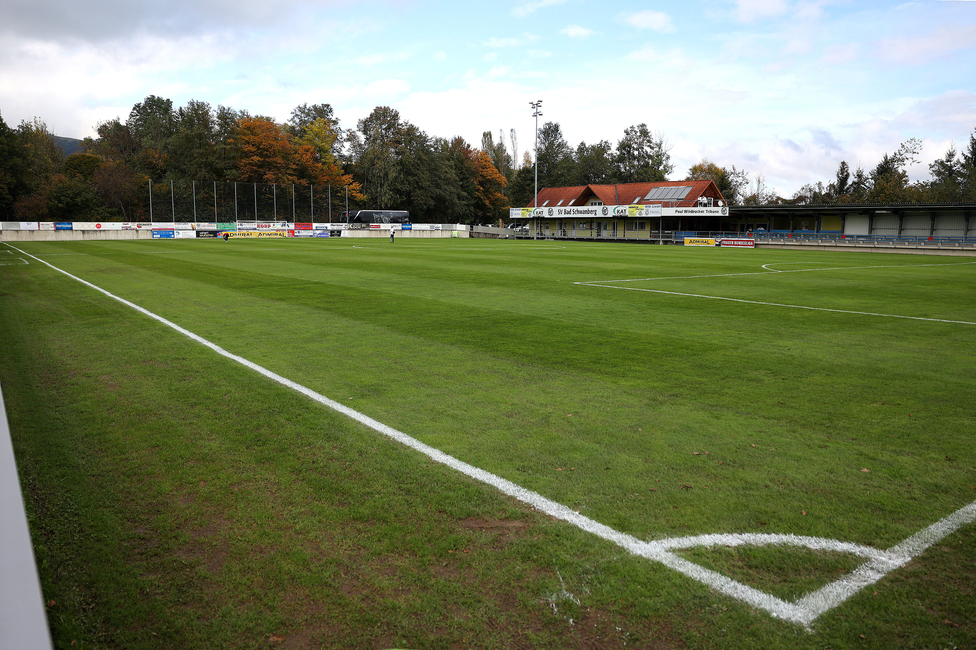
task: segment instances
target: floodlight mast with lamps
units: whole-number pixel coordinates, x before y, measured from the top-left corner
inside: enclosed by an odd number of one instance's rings
[[[533,115],[535,118],[535,182],[533,208],[533,217],[532,221],[533,235],[534,241],[537,237],[537,231],[535,219],[535,211],[538,207],[538,117],[542,115],[541,111],[542,99],[535,102],[530,102],[530,105],[533,109]]]

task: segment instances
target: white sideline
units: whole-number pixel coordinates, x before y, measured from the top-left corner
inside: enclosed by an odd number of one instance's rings
[[[473,479],[489,485],[539,511],[613,543],[634,555],[658,562],[726,595],[768,612],[775,617],[801,625],[807,628],[823,613],[838,606],[861,589],[879,580],[962,526],[976,520],[976,502],[968,505],[886,551],[834,540],[790,535],[718,534],[650,541],[644,541],[595,521],[563,505],[505,479],[457,459],[412,437],[231,352],[150,311],[17,248],[6,242],[5,244],[62,274],[167,326],[223,356],[237,362],[342,414]],[[673,549],[720,545],[733,546],[745,544],[754,545],[780,544],[856,554],[870,560],[851,573],[794,603],[790,603],[691,562],[673,553]]]

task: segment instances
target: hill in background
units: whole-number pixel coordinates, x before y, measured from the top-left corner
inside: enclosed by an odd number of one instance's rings
[[[84,147],[83,140],[79,139],[60,136],[53,136],[56,143],[62,150],[65,157],[66,157],[72,154],[84,152]]]

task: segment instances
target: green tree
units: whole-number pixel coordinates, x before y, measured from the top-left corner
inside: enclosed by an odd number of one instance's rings
[[[30,193],[44,193],[52,185],[55,176],[61,173],[64,158],[62,150],[43,121],[36,117],[32,122],[22,121],[18,129],[18,134],[25,153],[25,158],[27,166],[27,181]]]
[[[362,186],[364,195],[374,208],[395,208],[404,197],[398,161],[398,149],[402,139],[402,130],[405,125],[400,118],[399,112],[389,107],[376,107],[369,116],[357,122],[357,131],[348,138]]]
[[[580,143],[573,154],[574,165],[573,170],[573,176],[569,179],[571,185],[605,184],[613,181],[615,171],[612,146],[607,140],[602,140],[589,146],[584,142]]]
[[[851,177],[849,166],[846,161],[842,161],[839,166],[835,175],[834,190],[834,195],[837,197],[843,196],[848,194],[851,188],[850,176]]]
[[[96,195],[109,209],[116,210],[122,221],[133,220],[134,215],[140,212],[142,188],[146,186],[149,179],[136,173],[131,167],[122,162],[116,161],[107,161],[94,171],[92,183]]]
[[[491,131],[485,131],[482,136],[482,144],[481,149],[485,152],[498,172],[507,179],[510,173],[512,166],[512,158],[507,150],[503,133],[499,130],[499,138],[496,144]]]
[[[891,203],[908,202],[919,198],[918,188],[909,189],[909,176],[907,172],[907,167],[918,162],[918,156],[921,150],[921,141],[916,138],[911,138],[901,144],[898,150],[892,154],[885,154],[870,175],[871,188],[867,198],[870,203]]]
[[[976,128],[974,128],[967,145],[961,152],[961,200],[968,201],[976,201]]]
[[[686,180],[712,180],[728,205],[740,205],[745,197],[745,191],[749,183],[747,171],[737,169],[734,165],[728,168],[720,167],[707,159],[704,159],[690,168]]]
[[[48,218],[57,221],[85,221],[97,218],[99,203],[91,184],[80,178],[70,178],[59,174],[52,181],[50,186],[46,191]]]
[[[18,199],[28,192],[28,185],[26,180],[27,170],[26,153],[22,143],[16,132],[8,126],[0,115],[0,214],[3,218],[8,220],[13,218],[14,206]]]
[[[557,187],[566,185],[568,177],[572,175],[572,164],[571,149],[564,138],[559,124],[554,122],[547,122],[540,128],[538,138],[537,164],[538,170],[538,185],[540,190],[547,187]]]
[[[218,172],[216,138],[217,134],[215,117],[213,111],[208,103],[191,99],[186,106],[175,111],[175,121],[173,133],[168,142],[167,149],[171,163],[171,177],[187,180],[217,180],[223,177]]]
[[[86,151],[99,156],[106,160],[132,163],[141,148],[141,145],[130,128],[116,117],[115,119],[99,123],[96,129],[97,139],[85,139]]]
[[[946,202],[963,200],[964,167],[958,156],[954,145],[950,145],[950,147],[942,158],[936,160],[929,165],[931,176],[929,187],[929,199],[938,202]]]
[[[338,119],[334,115],[334,111],[330,104],[311,104],[303,103],[292,111],[287,127],[297,139],[302,139],[306,134],[307,129],[316,122],[324,122],[330,131],[337,135],[333,147],[340,147],[344,131],[340,128]],[[333,148],[331,154],[338,155],[339,149]]]
[[[176,130],[177,117],[174,111],[172,100],[159,97],[155,95],[149,95],[141,102],[136,103],[131,110],[126,124],[130,128],[142,147],[151,148],[165,152],[169,144],[169,140],[174,134]]]
[[[646,124],[627,127],[624,131],[624,136],[618,141],[616,151],[617,181],[621,183],[665,181],[673,171],[668,147],[662,135],[655,135],[650,132]]]
[[[420,223],[450,220],[446,215],[457,215],[462,211],[462,200],[456,171],[447,156],[442,153],[447,147],[447,141],[433,139],[415,125],[407,124],[402,131],[397,154],[398,176],[404,188],[398,206],[411,212],[411,220]]]
[[[91,182],[96,171],[103,163],[102,157],[91,153],[77,153],[67,156],[63,165],[63,171],[66,176],[73,177],[78,177]]]

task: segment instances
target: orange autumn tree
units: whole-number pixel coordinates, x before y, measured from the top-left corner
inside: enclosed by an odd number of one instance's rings
[[[329,185],[339,188],[348,186],[351,198],[362,199],[359,184],[354,182],[351,175],[345,174],[331,154],[332,140],[317,132],[318,138],[312,136],[312,129],[300,140],[296,140],[281,126],[266,118],[241,117],[238,121],[237,138],[241,153],[238,163],[238,170],[241,181],[272,184]],[[328,156],[322,153],[327,150]]]
[[[509,205],[507,197],[503,193],[508,181],[498,170],[493,163],[489,154],[483,150],[474,150],[471,161],[474,172],[476,203],[479,209],[493,218],[498,218]]]
[[[246,182],[288,184],[296,182],[295,169],[295,151],[289,136],[277,123],[265,118],[254,118],[246,116],[238,120],[237,138],[241,153],[238,163],[238,170],[241,180]]]
[[[297,140],[296,159],[296,166],[299,177],[318,185],[328,185],[339,188],[349,187],[350,197],[359,200],[363,200],[360,183],[354,181],[352,175],[344,173],[333,154],[334,146],[338,138],[333,122],[319,117],[307,126],[302,137]]]

